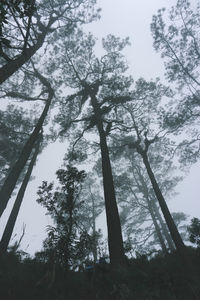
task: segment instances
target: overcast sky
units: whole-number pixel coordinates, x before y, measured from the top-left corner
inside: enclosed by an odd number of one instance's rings
[[[87,26],[87,31],[91,31],[96,37],[100,39],[110,33],[124,37],[129,36],[132,45],[126,49],[125,53],[130,69],[131,74],[135,80],[141,76],[148,80],[152,78],[160,77],[164,80],[164,70],[163,63],[159,54],[155,52],[152,46],[153,41],[151,35],[150,26],[152,15],[156,13],[159,8],[166,7],[170,7],[177,2],[172,0],[98,0],[99,5],[102,9],[101,20]],[[64,154],[67,148],[67,143],[61,145],[57,142],[47,147],[39,157],[37,164],[33,172],[36,179],[29,183],[15,229],[18,239],[24,222],[26,225],[26,232],[21,245],[22,249],[32,254],[37,250],[41,250],[42,242],[46,235],[45,228],[50,220],[49,216],[45,216],[45,210],[35,202],[37,189],[43,180],[52,180],[56,171],[61,165]],[[200,206],[199,202],[200,186],[199,182],[200,174],[200,162],[192,167],[189,175],[177,187],[177,191],[179,195],[169,202],[169,208],[173,211],[183,211],[191,216],[200,217]],[[0,223],[0,228],[2,228],[6,221],[13,203],[14,202],[10,201],[8,208]],[[100,225],[105,228],[105,220],[102,221]]]

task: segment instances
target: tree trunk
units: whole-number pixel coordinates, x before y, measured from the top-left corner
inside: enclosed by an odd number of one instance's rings
[[[95,96],[91,96],[91,100],[95,115],[96,120],[96,124],[99,134],[100,140],[100,144],[102,163],[102,168],[103,180],[104,192],[106,215],[107,220],[108,238],[108,244],[109,248],[110,260],[111,264],[114,268],[120,265],[125,265],[125,258],[123,244],[121,227],[118,209],[116,201],[115,191],[111,166],[108,148],[106,139],[106,135],[104,130],[99,107]]]
[[[147,155],[146,151],[141,151],[140,153],[142,157],[145,166],[151,182],[156,196],[160,206],[165,219],[169,229],[170,233],[175,244],[178,252],[181,258],[185,265],[188,265],[188,261],[186,253],[185,246],[176,226],[170,213],[168,207],[160,189],[150,165]]]
[[[53,18],[49,23],[48,25],[38,37],[36,44],[28,48],[24,51],[16,58],[8,62],[2,67],[0,69],[0,84],[1,84],[5,81],[12,75],[17,71],[36,53],[38,49],[40,49],[44,42],[46,36],[50,27],[53,23]]]
[[[147,203],[150,214],[153,221],[153,222],[156,232],[157,235],[163,252],[164,254],[168,254],[168,252],[162,235],[160,228],[158,224],[153,210],[149,199],[147,196],[146,200],[147,198]]]
[[[153,208],[152,203],[149,198],[149,191],[146,183],[143,177],[139,168],[135,168],[139,177],[141,184],[139,184],[139,183],[136,178],[135,178],[139,191],[144,195],[147,202],[148,209],[150,214],[156,231],[161,247],[164,254],[168,254],[168,253],[163,237],[159,226],[156,219],[155,213]],[[133,170],[134,168],[132,161],[131,160],[132,166]],[[142,183],[142,187],[141,185]]]
[[[42,114],[41,115],[38,121],[34,130],[28,139],[23,148],[20,154],[18,159],[11,169],[1,189],[0,194],[0,218],[2,214],[6,207],[10,197],[16,185],[18,179],[32,151],[34,145],[42,128],[43,124],[48,112],[54,93],[49,84],[48,86],[49,88],[49,96]]]
[[[160,206],[171,235],[175,245],[177,249],[178,254],[180,258],[182,267],[184,272],[186,273],[186,278],[188,285],[186,289],[190,290],[191,295],[191,299],[198,300],[200,295],[199,286],[196,281],[196,278],[193,273],[193,270],[189,256],[187,254],[186,248],[180,235],[169,211],[168,207],[160,189],[150,165],[147,154],[147,152],[142,150],[140,149],[141,148],[137,149],[138,153],[142,156],[143,161],[150,179],[151,183]]]
[[[162,217],[154,200],[151,200],[151,201],[155,215],[159,222],[160,223],[163,234],[165,237],[169,248],[172,253],[176,248],[175,247],[172,239],[168,232],[167,226],[166,225],[162,218]]]
[[[12,210],[5,228],[0,244],[0,252],[1,254],[6,252],[12,235],[15,224],[23,199],[31,174],[35,163],[39,152],[41,137],[40,137],[38,141],[36,143],[36,147],[26,173],[23,181],[18,193]]]
[[[97,247],[96,232],[96,222],[95,209],[95,205],[93,196],[91,197],[92,201],[92,225],[93,237],[94,241],[93,248],[93,253],[94,263],[98,262],[97,261]]]

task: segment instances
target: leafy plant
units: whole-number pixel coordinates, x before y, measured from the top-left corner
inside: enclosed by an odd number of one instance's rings
[[[189,239],[191,243],[196,244],[197,247],[200,247],[200,220],[197,218],[193,218],[191,221],[191,223],[187,228],[189,235]]]

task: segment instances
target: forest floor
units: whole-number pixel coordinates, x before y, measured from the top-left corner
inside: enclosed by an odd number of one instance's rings
[[[65,271],[57,266],[53,271],[47,268],[47,264],[28,258],[22,259],[15,254],[9,253],[3,257],[0,257],[0,299],[5,300],[194,300],[199,300],[197,295],[195,299],[196,290],[200,282],[200,249],[188,248],[191,264],[191,273],[185,272],[185,267],[180,263],[176,252],[165,257],[160,254],[150,259],[145,255],[140,255],[134,259],[129,259],[127,268],[122,268],[114,272],[110,270],[109,264],[103,268],[95,268],[95,271],[87,272],[88,271],[79,272]]]

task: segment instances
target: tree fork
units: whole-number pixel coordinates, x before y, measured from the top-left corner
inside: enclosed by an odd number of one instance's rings
[[[0,84],[1,84],[5,81],[12,75],[17,71],[28,61],[29,61],[32,56],[41,48],[50,29],[52,25],[56,20],[56,18],[51,17],[49,21],[47,26],[42,28],[42,32],[38,35],[38,38],[36,44],[25,49],[24,50],[19,56],[6,63],[5,65],[0,68]]]
[[[39,36],[38,41],[35,45],[25,49],[21,55],[5,64],[4,66],[0,68],[0,84],[1,84],[5,81],[12,75],[22,67],[41,47],[43,44],[44,40],[46,36],[46,32],[45,32]]]

